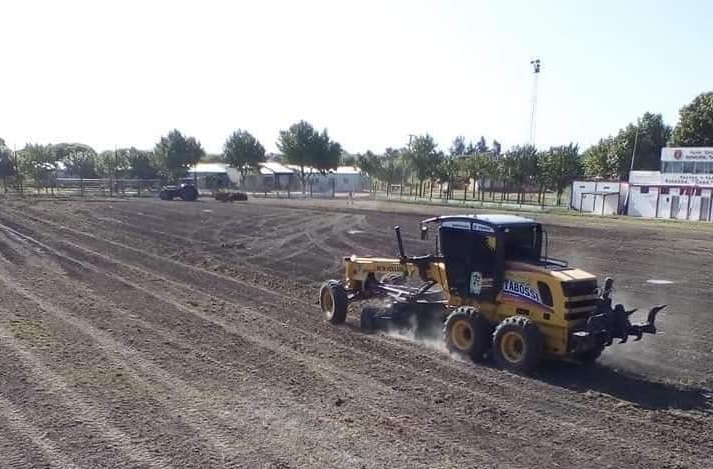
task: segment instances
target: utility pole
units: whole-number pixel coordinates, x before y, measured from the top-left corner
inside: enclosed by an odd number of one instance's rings
[[[535,59],[530,61],[533,71],[533,82],[532,101],[531,105],[530,128],[530,144],[534,146],[535,142],[536,118],[537,93],[538,77],[540,72],[541,64],[540,59]]]
[[[640,127],[638,126],[637,125],[635,136],[635,140],[632,152],[631,164],[630,165],[629,178],[632,171],[633,171],[636,152],[638,142],[639,132]]]

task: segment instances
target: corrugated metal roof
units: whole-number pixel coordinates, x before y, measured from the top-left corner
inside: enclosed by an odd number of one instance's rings
[[[295,171],[284,165],[278,162],[268,161],[260,164],[260,170],[261,174],[267,175],[276,174],[293,174]]]
[[[216,163],[198,162],[194,167],[190,167],[188,171],[191,174],[195,172],[199,173],[222,174],[227,173],[226,169],[228,165],[224,163]]]
[[[352,174],[355,175],[361,174],[361,170],[354,166],[340,166],[335,169],[337,170],[332,169],[327,171],[327,174],[346,175]],[[304,168],[306,174],[320,174],[320,171],[318,169],[306,166]],[[287,165],[287,167],[292,168],[296,173],[300,171],[300,167],[297,165]]]

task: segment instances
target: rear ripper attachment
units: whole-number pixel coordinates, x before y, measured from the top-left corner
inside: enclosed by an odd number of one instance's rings
[[[612,305],[611,293],[613,292],[613,279],[606,278],[594,310],[588,317],[582,328],[578,330],[573,330],[570,341],[570,354],[575,358],[593,351],[600,351],[613,344],[614,339],[619,339],[619,343],[627,343],[629,336],[633,336],[635,341],[641,340],[644,334],[656,334],[657,330],[655,323],[657,315],[660,311],[667,307],[667,305],[659,305],[649,309],[646,322],[640,323],[630,323],[630,317],[637,309],[627,310],[620,304]]]

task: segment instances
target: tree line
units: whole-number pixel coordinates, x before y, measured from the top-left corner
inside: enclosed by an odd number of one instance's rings
[[[631,169],[659,170],[660,149],[666,145],[685,146],[713,146],[713,91],[700,95],[680,110],[679,121],[675,129],[666,124],[660,114],[647,113],[612,135],[602,139],[580,154],[578,144],[571,143],[539,150],[530,145],[513,146],[505,151],[496,139],[489,145],[483,137],[473,143],[460,136],[455,138],[447,151],[443,151],[429,134],[415,136],[403,148],[387,148],[381,155],[370,152],[350,154],[330,138],[326,129],[319,131],[307,122],[301,121],[278,133],[277,145],[283,162],[298,167],[297,176],[304,190],[312,169],[325,173],[341,164],[357,166],[371,177],[375,189],[378,183],[388,191],[408,184],[418,196],[433,195],[434,186],[445,187],[445,197],[453,199],[456,186],[463,188],[463,195],[481,200],[487,189],[493,198],[494,187],[498,186],[501,198],[509,198],[512,192],[517,202],[523,202],[526,192],[536,192],[538,202],[542,202],[546,191],[555,192],[559,203],[564,191],[576,177],[593,177],[626,180]],[[0,175],[6,188],[9,180],[18,185],[29,180],[39,187],[49,185],[61,162],[72,175],[79,178],[125,178],[175,180],[185,177],[190,167],[202,160],[218,160],[238,169],[244,176],[266,160],[265,148],[249,131],[239,129],[227,137],[221,155],[207,155],[199,141],[174,129],[160,139],[152,150],[139,150],[134,147],[98,152],[82,143],[29,144],[14,154],[0,138]]]

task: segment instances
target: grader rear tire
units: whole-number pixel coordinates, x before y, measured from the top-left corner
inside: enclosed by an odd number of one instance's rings
[[[483,361],[488,350],[491,344],[492,327],[490,322],[478,313],[476,309],[472,307],[459,307],[448,316],[444,325],[443,332],[447,349],[451,352],[465,358],[469,358],[475,362]]]
[[[542,359],[544,351],[544,341],[541,333],[534,322],[523,316],[512,316],[505,319],[497,326],[493,338],[493,355],[498,365],[510,371],[521,374],[529,374],[538,367]]]
[[[348,302],[346,294],[344,290],[342,282],[335,280],[329,280],[322,285],[319,294],[319,303],[327,321],[333,324],[341,324],[345,322],[348,309]]]

